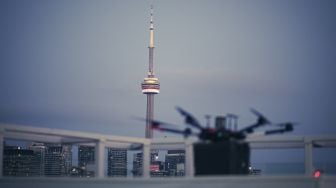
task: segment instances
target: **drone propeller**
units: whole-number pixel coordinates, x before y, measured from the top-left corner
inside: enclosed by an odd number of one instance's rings
[[[244,128],[237,132],[242,133],[251,133],[255,131],[253,130],[259,127],[267,124],[271,124],[271,122],[262,114],[256,110],[252,108],[251,107],[251,112],[257,116],[258,118],[256,123],[247,127]]]
[[[253,108],[250,109],[252,113],[256,115],[258,118],[257,123],[261,125],[267,124],[271,124],[271,123],[265,116],[255,109]]]
[[[190,128],[186,128],[185,130],[180,130],[168,128],[160,127],[153,127],[153,129],[167,132],[175,133],[179,134],[183,134],[185,136],[183,137],[187,137],[193,134],[192,133],[192,132]]]
[[[168,123],[161,121],[156,120],[152,120],[151,122],[150,120],[152,128],[158,127],[163,125],[170,126],[179,127],[179,126],[174,124]],[[138,117],[133,117],[133,119],[135,119],[143,121],[147,121],[146,118]]]
[[[190,128],[186,128],[185,130],[181,130],[169,128],[168,128],[164,126],[169,126],[178,127],[178,125],[176,125],[168,123],[161,121],[156,120],[152,120],[151,123],[151,128],[155,130],[163,131],[168,132],[182,134],[185,136],[183,137],[189,137],[187,136],[193,135],[193,134]],[[145,118],[137,117],[132,117],[135,119],[143,121],[147,121],[146,120]]]
[[[185,123],[190,125],[201,130],[203,130],[203,128],[197,120],[197,119],[192,116],[192,115],[181,108],[180,107],[176,107],[177,111],[182,115],[185,117]]]

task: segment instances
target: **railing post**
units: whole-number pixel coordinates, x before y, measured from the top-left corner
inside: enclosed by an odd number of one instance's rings
[[[4,130],[1,126],[0,128],[0,178],[4,177],[3,176],[3,162],[4,146]]]
[[[149,169],[150,171],[150,154],[151,150],[150,147],[150,143],[144,143],[143,150],[143,177],[145,178],[149,178],[150,176]]]
[[[304,147],[305,151],[305,173],[307,176],[311,176],[313,173],[313,143],[311,140],[306,140],[304,141],[305,143],[305,149]]]
[[[96,178],[104,178],[104,164],[105,146],[105,140],[103,139],[101,139],[96,142],[95,151],[95,155],[96,173]]]
[[[194,157],[193,142],[187,140],[185,143],[185,153],[186,157],[185,159],[186,171],[185,173],[186,177],[193,177],[194,175],[195,170],[194,169]]]

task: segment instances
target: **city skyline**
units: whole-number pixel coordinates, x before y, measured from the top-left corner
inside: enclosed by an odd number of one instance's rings
[[[302,124],[295,127],[294,134],[325,134],[336,133],[335,103],[336,91],[333,82],[336,68],[335,59],[336,24],[334,23],[336,2],[330,1],[256,1],[154,1],[157,36],[160,45],[156,50],[155,64],[159,67],[160,82],[165,86],[156,103],[156,119],[181,124],[181,130],[185,127],[180,116],[173,108],[178,105],[193,113],[205,126],[204,114],[221,115],[232,113],[239,115],[239,129],[252,123],[256,120],[248,110],[253,107],[264,113],[272,122],[293,121]],[[3,29],[0,33],[1,44],[0,87],[3,92],[0,97],[0,121],[4,122],[55,128],[96,132],[118,135],[143,137],[144,123],[133,120],[132,116],[144,116],[145,99],[139,91],[139,82],[146,71],[148,31],[148,8],[151,1],[41,1],[0,1],[0,22]],[[171,134],[155,134],[159,137]]]

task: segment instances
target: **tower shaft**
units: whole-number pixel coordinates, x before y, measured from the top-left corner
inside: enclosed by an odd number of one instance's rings
[[[146,124],[145,137],[148,138],[153,138],[153,131],[151,125],[151,123],[154,117],[154,94],[147,94],[147,103],[146,120]]]

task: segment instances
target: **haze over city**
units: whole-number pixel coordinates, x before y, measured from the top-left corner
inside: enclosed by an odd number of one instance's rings
[[[335,1],[290,0],[278,1],[272,0],[236,1],[129,1],[95,1],[77,0],[39,1],[35,0],[19,1],[10,1],[2,0],[0,4],[0,47],[1,51],[0,60],[0,121],[3,122],[62,129],[86,131],[117,135],[144,137],[145,122],[137,121],[130,117],[134,116],[145,117],[146,109],[146,96],[141,93],[141,83],[148,71],[148,52],[149,4],[154,4],[155,42],[154,70],[161,83],[161,93],[155,96],[155,119],[178,124],[184,129],[182,118],[174,109],[177,104],[192,113],[205,125],[204,114],[223,115],[230,112],[239,115],[239,127],[247,126],[255,121],[255,117],[248,110],[253,107],[264,113],[272,122],[295,121],[300,123],[291,134],[336,134],[336,91],[334,82],[336,53],[335,48],[336,42]],[[170,135],[155,132],[154,137]]]

